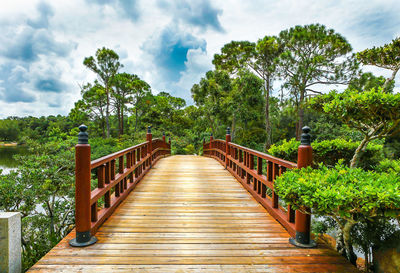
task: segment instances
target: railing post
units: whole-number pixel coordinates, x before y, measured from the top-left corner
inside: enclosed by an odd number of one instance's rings
[[[148,126],[146,138],[147,142],[148,140],[147,152],[149,156],[149,165],[151,169],[152,163],[152,155],[151,157],[152,151],[152,139],[151,126]]]
[[[294,245],[303,248],[311,248],[316,246],[316,243],[312,240],[310,236],[311,224],[311,211],[309,210],[307,214],[303,213],[296,209],[295,216],[295,232],[296,230],[295,238],[290,238],[289,242]],[[298,159],[297,168],[303,168],[312,165],[312,149],[311,144],[310,127],[306,126],[302,128],[303,132],[301,136],[301,144],[298,149]]]
[[[230,149],[229,144],[231,141],[231,136],[230,127],[227,127],[226,134],[226,141],[225,158],[225,168],[227,169],[229,161],[228,158],[229,153],[230,155],[229,151]]]
[[[95,236],[91,236],[91,209],[90,205],[91,191],[91,171],[90,167],[91,161],[91,150],[88,141],[87,126],[81,125],[79,128],[80,132],[78,135],[78,143],[75,147],[75,165],[76,163],[75,172],[75,211],[76,233],[76,238],[69,241],[69,245],[76,247],[82,247],[94,244],[98,241]]]
[[[213,135],[211,132],[210,137],[209,149],[212,149],[212,147]],[[211,156],[212,155],[212,151],[210,151]]]
[[[164,143],[166,143],[166,139],[165,132],[163,132],[162,139]]]

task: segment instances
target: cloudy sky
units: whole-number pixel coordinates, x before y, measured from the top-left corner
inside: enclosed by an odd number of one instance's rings
[[[114,49],[119,55],[124,66],[124,71],[137,74],[149,83],[155,92],[164,91],[184,98],[191,104],[190,89],[212,66],[211,60],[224,44],[234,40],[247,40],[254,41],[266,35],[276,35],[282,30],[292,26],[314,23],[322,23],[345,36],[356,51],[390,42],[394,38],[400,36],[400,0],[307,0],[248,0],[79,0],[58,1],[28,0],[1,0],[0,19],[0,118],[12,115],[24,116],[29,115],[37,116],[53,114],[67,114],[79,97],[79,86],[95,79],[95,75],[82,65],[84,57],[94,55],[96,49],[103,46]],[[386,76],[385,71],[375,71]]]

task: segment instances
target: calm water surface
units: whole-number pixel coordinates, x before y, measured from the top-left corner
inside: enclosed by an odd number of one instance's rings
[[[8,173],[12,170],[16,168],[18,166],[18,162],[13,158],[13,156],[19,154],[23,155],[28,153],[28,148],[24,146],[6,147],[0,146],[0,167],[3,171],[2,172],[3,174]]]

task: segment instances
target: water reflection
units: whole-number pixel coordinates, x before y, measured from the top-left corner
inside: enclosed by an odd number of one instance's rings
[[[7,146],[9,147],[0,146],[0,169],[2,169],[2,174],[4,174],[8,173],[12,170],[14,170],[17,166],[18,168],[18,163],[13,157],[14,155],[19,154],[23,155],[28,153],[28,151],[27,147],[23,146]]]

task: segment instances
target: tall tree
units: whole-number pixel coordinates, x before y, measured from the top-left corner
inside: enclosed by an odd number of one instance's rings
[[[138,129],[139,121],[140,121],[139,108],[145,108],[149,106],[149,101],[150,103],[149,97],[153,96],[152,95],[151,92],[151,88],[149,84],[142,80],[138,79],[134,80],[131,84],[131,88],[135,89],[134,90],[134,94],[131,98],[130,102],[133,106],[133,110],[135,115],[135,133]]]
[[[204,113],[209,121],[209,125],[213,134],[216,135],[219,124],[226,125],[228,121],[228,116],[231,116],[227,112],[226,99],[231,91],[232,90],[231,79],[226,71],[220,71],[208,71],[205,77],[201,79],[199,84],[195,84],[191,89],[192,96],[196,105],[200,107],[203,107]]]
[[[368,65],[373,65],[382,68],[387,69],[393,71],[390,77],[386,79],[383,87],[383,91],[386,92],[390,89],[390,85],[394,80],[397,74],[400,69],[400,37],[395,39],[389,44],[379,47],[374,47],[371,49],[367,49],[361,52],[357,53],[357,57],[360,59],[363,64]]]
[[[87,113],[90,118],[96,122],[97,121],[99,122],[102,133],[103,138],[106,137],[105,123],[107,99],[105,90],[103,86],[96,80],[93,85],[89,83],[83,86],[81,90],[82,99],[75,103],[75,107],[76,109]]]
[[[273,82],[277,76],[277,65],[279,56],[282,48],[279,44],[276,37],[272,36],[265,36],[264,38],[257,41],[257,43],[253,43],[246,41],[233,41],[225,45],[221,50],[221,54],[215,54],[213,62],[217,69],[223,69],[229,71],[232,75],[244,68],[252,71],[264,81],[265,107],[265,125],[267,138],[265,145],[265,149],[268,149],[272,143],[271,136],[270,109],[270,96],[272,92]]]
[[[110,114],[110,94],[112,91],[111,84],[113,79],[117,73],[119,69],[124,66],[119,62],[119,57],[117,53],[110,49],[104,47],[97,50],[95,57],[91,56],[85,58],[83,64],[95,73],[96,73],[100,81],[104,88],[106,95],[106,118],[107,134],[107,138],[111,137],[110,136],[110,122],[109,118]]]
[[[304,112],[304,102],[307,95],[320,94],[323,92],[315,89],[323,85],[342,84],[348,84],[349,80],[353,77],[358,70],[358,64],[353,56],[351,55],[352,47],[343,36],[337,33],[332,29],[327,29],[324,25],[316,24],[301,26],[296,26],[279,33],[279,41],[283,48],[283,52],[280,57],[280,63],[281,75],[285,81],[284,86],[290,89],[297,102],[298,111],[297,138],[299,138],[303,126]]]
[[[150,86],[136,75],[134,74],[122,73],[118,73],[113,80],[114,92],[112,92],[111,96],[114,103],[114,107],[117,113],[119,134],[120,135],[124,134],[124,111],[127,107],[126,108],[126,104],[132,103],[136,104],[137,99],[145,90],[149,90]]]

